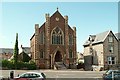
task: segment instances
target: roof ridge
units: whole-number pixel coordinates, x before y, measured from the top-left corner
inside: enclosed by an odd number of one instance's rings
[[[112,30],[108,30],[106,31],[95,34],[97,35],[110,32]]]

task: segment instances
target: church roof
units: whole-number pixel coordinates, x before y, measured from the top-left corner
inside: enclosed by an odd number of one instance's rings
[[[62,18],[64,21],[65,19],[61,14],[58,9],[58,7],[55,13],[54,12],[52,16],[50,16],[50,19],[54,17],[54,16],[58,16]],[[45,27],[45,22],[39,27],[39,32],[41,28]],[[34,36],[35,36],[35,32],[30,39],[31,41]],[[73,30],[69,25],[68,23],[68,28],[72,30]]]

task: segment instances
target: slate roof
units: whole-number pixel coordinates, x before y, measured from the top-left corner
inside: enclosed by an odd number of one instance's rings
[[[13,49],[11,48],[0,48],[0,53],[12,53],[13,55]]]
[[[120,32],[118,33],[116,33],[115,35],[120,41]]]
[[[110,31],[106,31],[95,35],[94,41],[91,43],[94,44],[104,42],[104,41],[110,32],[113,32],[109,30]],[[90,40],[89,39],[82,45],[85,46],[86,46],[90,44]],[[90,38],[90,37],[89,36],[89,38]]]

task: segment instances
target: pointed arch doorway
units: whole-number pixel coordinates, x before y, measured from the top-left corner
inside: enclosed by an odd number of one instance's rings
[[[62,62],[62,56],[60,51],[57,51],[55,57],[55,62]]]

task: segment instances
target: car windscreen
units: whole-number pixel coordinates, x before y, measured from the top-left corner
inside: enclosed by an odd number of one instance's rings
[[[31,73],[28,73],[21,75],[20,78],[37,78],[41,76],[39,74]]]

